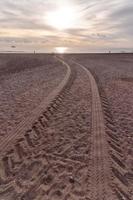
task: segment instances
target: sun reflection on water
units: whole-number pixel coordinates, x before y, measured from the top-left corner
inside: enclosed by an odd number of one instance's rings
[[[67,49],[67,47],[57,47],[56,46],[55,51],[60,54],[66,53]]]

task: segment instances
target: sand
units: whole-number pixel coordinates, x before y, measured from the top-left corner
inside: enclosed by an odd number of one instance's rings
[[[51,59],[45,58],[42,64],[42,58],[38,56],[38,60],[32,61],[34,56],[27,57],[20,55],[20,56],[8,58],[8,56],[3,58],[1,55],[3,61],[8,62],[2,65],[0,69],[1,70],[0,79],[1,77],[0,84],[0,125],[1,123],[0,137],[4,136],[8,134],[8,132],[12,132],[13,128],[16,126],[31,113],[31,111],[35,109],[61,81],[66,73],[66,69],[57,62],[51,62]],[[17,68],[17,63],[19,64],[20,61],[20,64]],[[27,68],[25,65],[25,60],[26,62]]]
[[[133,107],[132,103],[133,97],[133,54],[89,54],[91,55],[84,54],[82,55],[66,55],[63,58],[71,68],[70,78],[62,92],[58,94],[54,101],[44,113],[42,109],[41,118],[37,118],[35,123],[31,125],[30,130],[18,139],[11,142],[8,146],[7,150],[1,152],[0,173],[0,199],[17,200],[57,200],[120,200],[122,199],[131,200],[133,192],[133,168],[133,154],[132,150],[133,144],[132,138],[133,128]],[[51,91],[56,89],[67,72],[67,68],[58,59],[39,55],[39,59],[46,64],[45,67],[32,67],[16,72],[12,71],[10,75],[6,72],[3,72],[1,84],[2,84],[1,95],[4,87],[4,92],[0,101],[3,109],[0,116],[7,119],[2,129],[4,130],[10,127],[7,123],[8,119],[14,126],[18,116],[20,122],[26,116],[30,115],[30,111],[37,107],[39,103],[49,95]],[[14,120],[8,116],[14,113]],[[5,131],[2,135],[5,137]]]
[[[76,56],[76,60],[77,60],[88,68],[92,70],[93,71],[91,72],[96,74],[98,79],[99,79],[105,94],[108,100],[111,113],[112,114],[116,129],[119,136],[119,140],[121,144],[121,146],[123,150],[123,162],[126,166],[127,171],[127,180],[129,177],[129,182],[130,188],[133,188],[133,167],[132,169],[133,163],[133,55],[131,54],[116,54],[112,55],[108,54],[110,55],[92,55],[88,56],[86,55],[79,57]]]

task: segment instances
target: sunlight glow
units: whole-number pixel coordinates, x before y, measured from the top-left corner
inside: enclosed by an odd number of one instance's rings
[[[68,47],[56,47],[55,49],[57,53],[62,54],[66,52],[67,48]]]
[[[75,25],[77,17],[76,11],[74,7],[75,6],[67,5],[65,6],[61,6],[56,10],[52,12],[48,12],[46,16],[46,18],[47,24],[59,30],[63,30],[66,29],[71,28]]]

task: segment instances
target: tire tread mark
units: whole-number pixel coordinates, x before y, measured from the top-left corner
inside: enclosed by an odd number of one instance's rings
[[[92,144],[91,151],[91,160],[90,181],[90,187],[92,187],[91,194],[91,199],[96,200],[100,200],[98,199],[104,200],[108,199],[109,200],[115,200],[117,196],[114,196],[114,192],[111,189],[109,185],[109,177],[111,173],[109,165],[108,152],[108,144],[106,136],[104,121],[103,111],[102,109],[102,105],[98,89],[96,82],[90,71],[86,68],[78,63],[74,62],[78,65],[83,68],[86,72],[88,74],[91,86],[92,94],[92,129],[91,146]]]
[[[42,112],[47,109],[52,102],[57,98],[60,98],[60,93],[62,96],[63,91],[65,91],[68,86],[69,88],[72,81],[72,72],[70,66],[65,63],[63,63],[66,67],[67,68],[67,72],[64,78],[61,82],[48,96],[36,109],[32,111],[31,115],[28,117],[23,121],[22,121],[20,125],[16,127],[13,134],[10,133],[9,135],[0,142],[0,150],[1,154],[5,152],[10,144],[12,145],[14,141],[22,135],[23,135],[25,131],[31,128],[31,124],[33,124],[36,119],[40,116],[41,116]]]

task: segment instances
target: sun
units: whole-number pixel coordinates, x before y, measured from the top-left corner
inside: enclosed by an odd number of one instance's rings
[[[62,6],[60,7],[56,10],[52,12],[52,11],[47,13],[46,18],[47,24],[59,30],[63,30],[66,29],[71,28],[75,25],[76,19],[76,12],[74,8],[75,7],[73,7],[69,5],[68,5],[64,7]]]

